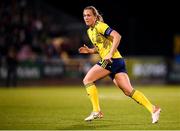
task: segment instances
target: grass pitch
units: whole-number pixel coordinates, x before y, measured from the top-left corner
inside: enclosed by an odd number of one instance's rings
[[[137,86],[136,88],[145,94],[151,101],[153,103],[161,106],[162,110],[159,123],[155,124],[151,124],[151,116],[149,112],[142,106],[138,104],[133,100],[123,94],[121,90],[113,86],[98,86],[100,101],[101,108],[104,114],[104,118],[95,120],[91,122],[85,122],[84,118],[88,116],[92,109],[90,102],[86,94],[85,88],[83,86],[75,87],[61,86],[56,87],[29,87],[25,88],[21,87],[15,88],[0,88],[0,129],[7,130],[13,129],[14,130],[133,130],[180,130],[180,86]]]

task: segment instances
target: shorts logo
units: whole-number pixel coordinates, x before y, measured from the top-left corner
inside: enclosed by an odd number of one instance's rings
[[[99,62],[101,65],[101,67],[106,68],[106,67],[108,63],[108,61],[104,60]]]

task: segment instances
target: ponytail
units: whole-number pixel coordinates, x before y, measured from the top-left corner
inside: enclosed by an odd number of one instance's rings
[[[98,14],[97,16],[97,20],[103,22],[104,22],[102,15]]]

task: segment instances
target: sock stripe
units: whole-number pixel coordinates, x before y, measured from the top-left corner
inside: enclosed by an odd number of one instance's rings
[[[130,95],[130,97],[132,97],[136,90],[134,89],[133,89]]]
[[[84,86],[87,88],[91,86],[96,84],[93,83],[89,83]]]

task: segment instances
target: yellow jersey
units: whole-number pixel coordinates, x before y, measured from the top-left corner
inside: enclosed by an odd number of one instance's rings
[[[112,43],[113,39],[114,38],[110,37],[110,33],[112,32],[112,29],[105,23],[98,21],[97,21],[94,27],[90,27],[87,31],[89,37],[94,46],[99,54],[101,58],[101,59],[105,59],[103,58],[109,53],[112,46]],[[119,51],[118,52],[117,48],[112,57],[113,58],[122,58],[122,57]]]

